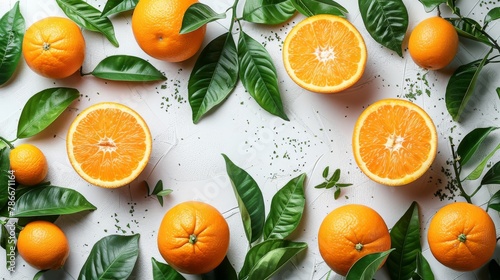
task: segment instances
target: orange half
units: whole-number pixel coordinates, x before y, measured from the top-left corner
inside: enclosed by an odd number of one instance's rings
[[[107,188],[116,188],[129,184],[142,172],[149,160],[152,148],[152,139],[148,126],[140,115],[128,107],[117,103],[103,102],[91,106],[80,113],[72,123],[68,132],[66,141],[68,157],[75,171],[84,179],[94,185]]]
[[[408,101],[397,99],[385,99],[374,103],[364,110],[356,122],[353,134],[352,142],[354,157],[360,169],[370,178],[379,183],[391,186],[398,186],[407,184],[417,179],[425,173],[434,161],[437,151],[437,134],[435,125],[427,113],[420,107]]]
[[[286,37],[283,48],[283,59],[285,68],[292,80],[300,86],[310,91],[321,93],[335,93],[347,89],[357,82],[363,75],[367,59],[367,49],[361,34],[351,23],[342,17],[331,15],[316,15],[305,19],[295,26]]]

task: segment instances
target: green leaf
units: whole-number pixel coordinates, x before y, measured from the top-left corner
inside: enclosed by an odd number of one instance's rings
[[[373,277],[378,269],[384,261],[388,254],[390,253],[395,249],[391,249],[386,251],[378,253],[374,253],[370,254],[364,256],[354,263],[348,272],[346,276],[346,280],[372,280]]]
[[[497,94],[500,100],[500,88],[499,86],[496,90]]]
[[[156,184],[154,189],[152,193],[150,194],[152,195],[156,195],[163,190],[163,184],[162,180],[159,180]]]
[[[111,21],[106,17],[101,17],[101,12],[86,2],[82,0],[55,0],[59,6],[67,16],[81,27],[94,32],[98,32],[104,35],[115,47],[119,47],[119,44],[115,36],[114,28]]]
[[[314,187],[318,189],[322,188],[326,188],[327,187],[327,183],[325,182],[322,183]]]
[[[334,198],[335,200],[339,198],[341,193],[341,189],[340,188],[336,188],[335,192],[334,193]]]
[[[252,279],[267,279],[275,273],[291,259],[300,252],[307,248],[307,243],[276,239],[269,239],[253,247],[247,252],[243,266],[239,274],[239,280]]]
[[[212,271],[202,275],[202,280],[217,280],[221,279],[228,280],[236,280],[238,279],[237,274],[234,268],[231,264],[229,260],[226,256],[222,262],[221,264],[220,264]]]
[[[241,80],[245,88],[261,107],[272,114],[280,117],[285,120],[289,120],[284,111],[278,86],[277,71],[269,54],[265,48],[257,41],[242,31],[241,31],[238,44],[239,74]]]
[[[500,127],[486,127],[484,128],[477,128],[468,133],[462,140],[458,146],[456,152],[458,157],[459,157],[458,161],[461,166],[465,166],[467,163],[473,156],[477,151],[479,147],[488,136],[492,132]]]
[[[283,23],[288,20],[295,14],[296,10],[291,0],[252,0],[250,1],[245,1],[245,4],[243,12],[243,19],[250,22],[254,23],[265,24],[270,24],[270,25]]]
[[[91,73],[94,76],[103,79],[117,81],[144,82],[167,80],[166,77],[150,63],[143,59],[138,57],[125,55],[113,55],[102,60]]]
[[[131,273],[135,265],[139,251],[139,234],[129,236],[113,235],[107,236],[98,241],[93,247],[79,274],[78,280],[113,279],[127,279]]]
[[[426,280],[434,280],[434,275],[430,266],[428,262],[425,258],[420,251],[417,253],[416,260],[416,270],[415,274],[417,274],[421,279]]]
[[[154,258],[152,258],[153,280],[185,280],[185,278],[178,272],[173,268],[167,264],[159,262]]]
[[[133,10],[139,1],[140,0],[107,0],[106,4],[101,14],[101,17],[107,17],[111,15],[131,10]]]
[[[16,2],[12,9],[0,18],[0,86],[6,83],[12,76],[18,66],[22,51],[21,51],[25,28],[25,22],[19,8],[19,2]]]
[[[474,91],[479,74],[485,64],[489,54],[489,53],[480,61],[475,61],[461,66],[457,68],[450,78],[447,85],[445,95],[445,101],[447,109],[454,121],[458,120],[463,112],[468,102]]]
[[[478,165],[465,179],[466,180],[474,180],[478,179],[481,175],[484,169],[493,155],[499,150],[500,150],[500,142],[496,147],[496,148],[491,151]]]
[[[71,214],[87,210],[96,210],[96,207],[89,202],[85,197],[75,190],[71,189],[54,186],[38,186],[32,188],[18,198],[12,217],[24,217],[45,216]]]
[[[305,205],[304,186],[305,174],[301,174],[301,175],[292,179],[273,196],[269,213],[264,226],[264,240],[271,239],[286,239],[297,227],[301,220]]]
[[[496,7],[492,9],[485,15],[484,21],[485,25],[495,20],[496,20],[500,19],[500,7]]]
[[[348,12],[347,9],[342,6],[336,2],[331,0],[291,0],[292,3],[296,10],[302,14],[308,17],[315,15],[322,14],[328,14],[340,16],[345,17]]]
[[[322,177],[325,179],[327,179],[329,172],[329,166],[328,166],[323,170]]]
[[[10,153],[10,149],[7,147],[3,147],[5,148],[0,149],[0,208],[4,207],[9,199],[9,192],[13,191],[15,183],[14,182],[14,177],[10,171],[10,161],[9,157]]]
[[[225,160],[227,172],[232,184],[238,203],[246,235],[249,243],[253,243],[261,237],[263,230],[265,219],[265,206],[261,190],[253,178],[245,171],[233,163],[226,155],[222,154]]]
[[[184,15],[180,32],[181,34],[185,34],[196,30],[208,23],[212,22],[217,20],[226,18],[225,12],[219,14],[214,11],[211,7],[205,4],[201,3],[194,3],[187,9]]]
[[[391,240],[391,246],[395,249],[389,256],[386,263],[391,279],[395,280],[398,279],[402,280],[411,279],[412,276],[417,267],[416,261],[417,255],[421,250],[420,235],[420,219],[419,215],[418,204],[414,201],[404,214],[396,223],[390,232]]]
[[[156,194],[159,198],[160,197],[166,196],[172,193],[174,191],[171,189],[165,189]]]
[[[500,190],[498,191],[490,197],[490,200],[488,201],[487,208],[488,209],[490,208],[495,210],[499,212],[500,212]]]
[[[446,0],[419,0],[423,5],[425,9],[426,12],[430,12],[432,11],[441,4],[444,3],[446,3]]]
[[[500,161],[492,165],[494,166],[490,168],[482,179],[481,181],[481,185],[500,184]]]
[[[47,128],[70,104],[80,96],[79,91],[73,88],[65,88],[61,87],[59,88],[51,88],[40,91],[31,97],[24,106],[19,119],[17,131],[17,138],[27,138],[35,135]]]
[[[402,0],[358,0],[360,12],[365,26],[367,30],[375,41],[395,52],[402,57],[402,43],[404,39],[408,25],[408,15],[407,10]]]
[[[500,266],[495,259],[492,259],[488,264],[489,275],[489,279],[492,280],[498,279],[497,278],[499,274],[500,276]]]
[[[330,182],[337,183],[340,178],[341,173],[340,169],[336,169],[333,174],[329,180]]]
[[[47,270],[41,270],[39,271],[34,275],[33,280],[37,280],[41,278],[46,271],[49,271]]]
[[[188,83],[188,97],[192,112],[193,122],[198,123],[202,116],[226,99],[235,87],[238,80],[238,56],[235,43],[232,34],[228,32],[218,37],[209,43],[203,50],[198,58],[192,71]]]
[[[480,30],[482,29],[481,25],[474,20],[470,18],[444,18],[448,21],[454,26],[458,34],[462,37],[479,42],[483,43],[489,46],[492,46],[492,44],[489,40]]]

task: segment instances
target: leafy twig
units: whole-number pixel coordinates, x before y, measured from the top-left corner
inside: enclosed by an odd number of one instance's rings
[[[341,192],[341,188],[347,187],[353,185],[349,183],[340,183],[338,182],[340,178],[341,173],[340,169],[336,169],[330,178],[328,178],[329,172],[329,166],[327,166],[323,171],[322,175],[325,180],[324,182],[314,187],[320,189],[322,188],[327,189],[335,188],[334,196],[334,200],[339,198]]]

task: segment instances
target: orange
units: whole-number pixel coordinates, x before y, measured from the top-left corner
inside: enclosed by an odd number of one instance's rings
[[[464,271],[471,271],[479,268],[488,262],[493,256],[496,246],[496,232],[494,223],[488,213],[478,206],[464,202],[457,202],[446,205],[439,210],[432,219],[429,226],[427,238],[433,256],[441,263],[446,266],[455,270]]]
[[[67,153],[72,166],[81,177],[90,183],[101,187],[110,188],[120,187],[128,184],[138,177],[149,161],[152,148],[152,140],[149,128],[141,116],[130,108],[121,104],[109,102],[104,102],[90,106],[79,114],[70,126],[66,139]]]
[[[408,101],[397,99],[385,99],[376,102],[364,110],[356,122],[353,133],[352,142],[354,157],[360,169],[370,178],[379,183],[391,186],[398,186],[407,184],[417,179],[425,173],[433,162],[437,153],[437,134],[435,125],[429,115],[420,107]]]
[[[165,260],[174,268],[180,272],[190,274],[203,274],[211,271],[217,267],[224,259],[228,250],[229,244],[229,228],[227,222],[217,209],[210,205],[202,202],[192,201],[188,201],[176,205],[166,213],[160,225],[158,233],[158,249]]]
[[[64,265],[69,255],[70,250],[68,241],[63,231],[59,227],[52,223],[47,221],[34,221],[29,223],[20,231],[17,243],[17,248],[19,253],[26,262],[35,268],[40,270],[59,269]]]
[[[11,150],[9,158],[11,171],[14,171],[15,180],[20,184],[30,186],[41,183],[45,178],[48,172],[48,163],[42,151],[32,144],[22,144]]]
[[[185,34],[179,34],[182,25],[183,17],[187,9],[193,4],[199,2],[195,0],[141,0],[135,8],[132,18],[132,28],[135,38],[141,49],[149,55],[157,59],[172,62],[179,62],[189,59],[197,53],[203,42],[206,30],[205,25],[195,31]]]
[[[431,70],[437,70],[446,67],[454,58],[458,50],[459,39],[456,31],[452,24],[443,18],[437,17],[431,17],[420,22],[413,30],[410,35],[408,48],[411,56],[415,63],[421,67]]]
[[[321,93],[334,93],[347,89],[358,81],[363,74],[367,59],[367,50],[362,36],[354,26],[344,18],[331,15],[316,15],[305,19],[295,26],[286,37],[283,48],[283,59],[285,68],[292,80],[300,86],[310,91]]]
[[[326,216],[321,224],[318,234],[318,244],[320,253],[327,265],[336,273],[345,276],[353,264],[362,257],[368,254],[386,251],[390,249],[391,245],[391,240],[388,228],[385,222],[377,212],[371,208],[363,205],[353,204],[349,204],[335,209]]]
[[[23,39],[22,52],[26,62],[31,69],[44,77],[56,79],[66,78],[74,73],[82,66],[85,55],[85,41],[81,31],[77,24],[67,18],[55,17],[48,17],[34,23],[27,29]]]

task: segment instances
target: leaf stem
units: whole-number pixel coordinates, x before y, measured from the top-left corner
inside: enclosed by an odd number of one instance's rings
[[[4,138],[0,136],[0,140],[10,147],[10,149],[14,149],[15,148],[13,144],[11,143],[14,142],[16,139],[17,141],[17,138],[12,141],[9,141]]]
[[[468,195],[465,191],[461,183],[460,178],[460,169],[457,165],[458,161],[457,157],[458,157],[455,151],[452,137],[450,135],[449,139],[452,153],[453,160],[452,158],[453,163],[453,167],[455,175],[455,181],[460,191],[460,195],[465,198],[467,202],[472,204],[471,196]]]

